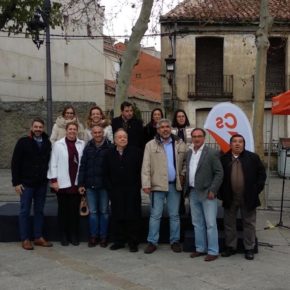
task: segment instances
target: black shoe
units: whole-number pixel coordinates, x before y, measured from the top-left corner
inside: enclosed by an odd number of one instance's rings
[[[79,239],[79,238],[75,236],[71,238],[71,244],[75,246],[78,246],[80,244]]]
[[[60,242],[62,246],[68,246],[69,244],[68,240],[63,240],[65,239],[61,240],[61,242]]]
[[[245,250],[245,259],[249,260],[253,260],[254,258],[254,251],[252,250]]]
[[[227,247],[221,254],[222,257],[229,257],[235,254],[236,254],[236,250],[231,247]]]
[[[66,235],[64,234],[62,234],[61,241],[60,242],[62,246],[68,246],[69,244],[69,242]]]
[[[129,245],[129,251],[132,252],[138,252],[138,246],[136,245]]]
[[[77,240],[72,240],[71,243],[72,245],[77,246],[81,243]]]
[[[110,250],[116,250],[120,249],[125,248],[125,245],[120,243],[114,243],[110,246]]]

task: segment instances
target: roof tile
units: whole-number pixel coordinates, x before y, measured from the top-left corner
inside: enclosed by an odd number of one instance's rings
[[[250,22],[255,22],[259,21],[260,0],[185,0],[168,13],[161,17],[161,20],[185,20],[200,21],[227,22],[231,23]],[[275,21],[284,22],[289,22],[290,18],[290,0],[269,0],[269,8],[270,14],[274,17]]]

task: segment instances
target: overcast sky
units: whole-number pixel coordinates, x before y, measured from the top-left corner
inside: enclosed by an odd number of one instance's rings
[[[111,36],[117,36],[121,36],[130,35],[132,27],[136,21],[141,7],[142,2],[137,0],[101,0],[101,5],[105,6],[105,17],[106,19],[104,27],[104,33]],[[155,0],[154,8],[152,12],[151,22],[151,29],[147,30],[146,34],[153,33],[152,29],[157,28],[159,33],[159,26],[158,21],[160,8],[162,4],[162,14],[167,12],[181,2],[181,0]],[[154,46],[160,51],[160,37],[146,37],[142,39],[142,44],[146,46]],[[125,37],[119,38],[117,40],[124,41]]]

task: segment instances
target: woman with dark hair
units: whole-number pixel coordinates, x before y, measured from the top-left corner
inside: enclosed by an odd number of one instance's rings
[[[80,199],[80,195],[78,191],[77,180],[80,162],[82,155],[85,143],[84,141],[77,138],[78,130],[78,124],[70,122],[66,126],[66,136],[58,141],[56,141],[53,147],[48,172],[48,179],[50,179],[50,187],[57,193],[58,207],[58,219],[61,235],[61,245],[66,246],[71,242],[75,246],[79,245],[79,226],[80,216],[79,211]]]
[[[157,132],[156,125],[163,117],[163,113],[161,109],[159,108],[154,108],[151,113],[151,117],[150,121],[144,128],[144,142],[145,144],[151,140],[153,139]]]
[[[69,105],[65,106],[62,112],[61,116],[58,116],[52,129],[52,132],[50,138],[51,143],[53,144],[57,141],[66,136],[66,125],[69,123],[73,122],[78,124],[78,138],[82,140],[84,139],[84,129],[82,125],[77,118],[75,109],[72,105]]]
[[[172,134],[176,135],[182,139],[185,143],[190,144],[191,142],[191,132],[193,128],[191,127],[187,116],[184,110],[180,109],[179,109],[175,111],[172,123]]]
[[[105,115],[102,110],[99,106],[95,106],[90,109],[89,114],[87,120],[87,127],[85,131],[85,141],[87,142],[91,140],[92,139],[91,128],[95,126],[99,126],[103,128],[104,132],[104,137],[108,139],[111,142],[113,142],[113,137],[112,126],[110,125],[110,121],[106,119]]]
[[[180,138],[188,145],[192,143],[191,132],[193,128],[191,127],[190,126],[189,120],[184,110],[180,109],[179,109],[175,111],[172,123],[172,134],[176,135]],[[179,210],[180,214],[184,214],[186,213],[185,204],[185,199],[183,195],[181,195],[180,205],[180,209]]]

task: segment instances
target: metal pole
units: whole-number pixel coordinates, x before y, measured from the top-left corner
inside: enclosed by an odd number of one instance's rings
[[[274,117],[272,113],[271,114],[271,120],[270,131],[268,147],[267,165],[267,185],[265,195],[265,207],[267,210],[268,206],[269,197],[270,183],[270,169],[271,153],[272,147],[273,129],[273,125]]]
[[[52,129],[52,123],[53,125],[52,118],[52,92],[51,71],[51,59],[50,38],[50,19],[51,5],[50,0],[45,0],[44,5],[44,9],[45,19],[44,19],[46,26],[46,70],[47,90],[47,132],[50,136]]]

